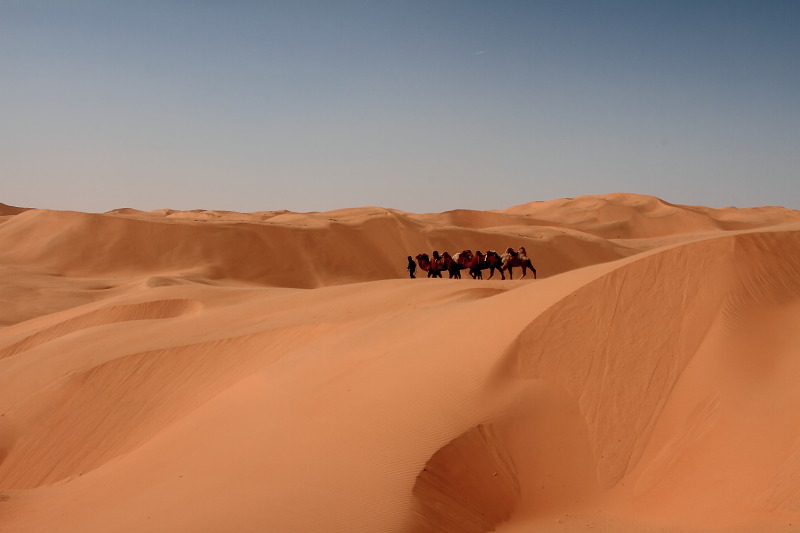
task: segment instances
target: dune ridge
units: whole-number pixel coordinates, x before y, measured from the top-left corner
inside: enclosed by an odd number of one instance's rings
[[[645,531],[790,531],[800,520],[800,426],[793,414],[800,402],[794,377],[800,372],[800,212],[774,207],[716,209],[671,204],[650,196],[618,193],[529,203],[502,210],[414,214],[375,206],[319,213],[138,210],[124,208],[100,214],[0,207],[0,468],[0,531],[164,531],[406,532]],[[406,257],[420,252],[500,249],[525,246],[539,272],[538,280],[483,280],[407,279]]]

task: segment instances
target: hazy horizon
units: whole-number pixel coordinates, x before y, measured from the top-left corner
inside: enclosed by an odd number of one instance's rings
[[[0,86],[0,176],[0,202],[19,206],[101,212],[116,208],[320,211],[372,205],[414,212],[439,212],[451,209],[498,209],[532,201],[616,192],[654,195],[668,202],[716,207],[778,205],[800,210],[800,2],[689,1],[383,2],[141,2],[136,5],[87,1],[0,1],[0,60],[6,80]]]

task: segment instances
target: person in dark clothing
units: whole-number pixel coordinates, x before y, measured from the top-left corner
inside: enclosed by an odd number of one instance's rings
[[[407,269],[409,272],[410,278],[413,279],[415,278],[416,264],[411,256],[408,256],[408,264]]]

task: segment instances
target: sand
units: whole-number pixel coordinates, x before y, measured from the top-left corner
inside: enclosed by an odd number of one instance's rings
[[[310,213],[193,211],[119,209],[100,215],[0,206],[0,526],[1,532],[443,532],[620,531],[624,532],[791,531],[800,528],[800,292],[800,212],[778,207],[724,208],[673,205],[653,197],[619,193],[530,203],[501,210],[417,214],[374,207]],[[470,279],[407,279],[406,257],[421,252],[502,249],[525,246],[538,272],[538,279]]]

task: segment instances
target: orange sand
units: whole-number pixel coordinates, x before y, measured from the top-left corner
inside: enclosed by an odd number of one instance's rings
[[[652,197],[614,194],[531,203],[502,210],[414,214],[377,207],[317,213],[118,210],[97,214],[0,207],[0,532],[137,532],[390,532],[675,531],[791,531],[800,528],[800,225],[800,212],[776,207],[740,209],[672,205]],[[540,279],[489,280],[407,279],[406,257],[420,252],[501,249],[526,246]]]

